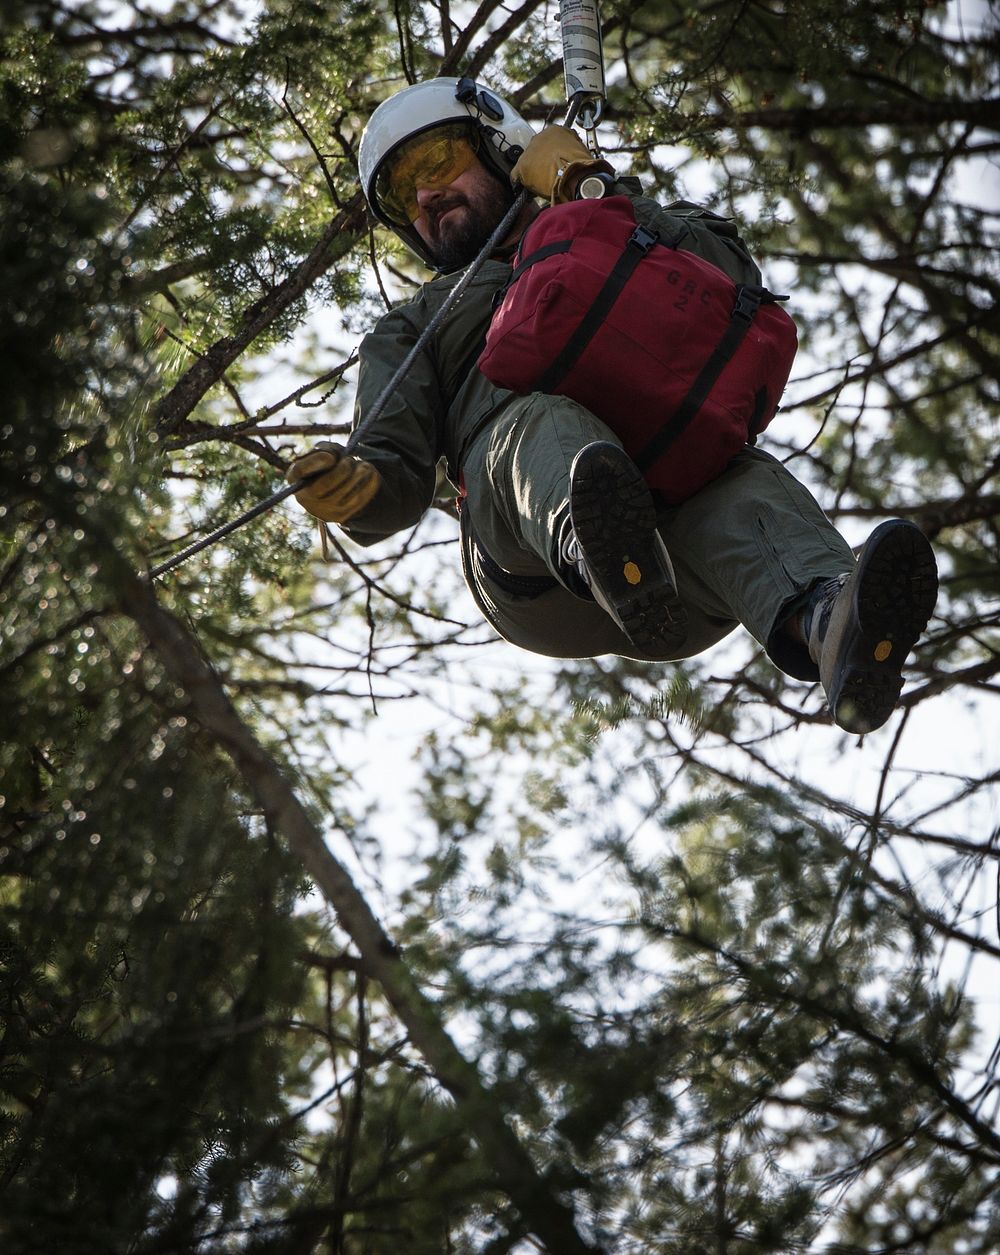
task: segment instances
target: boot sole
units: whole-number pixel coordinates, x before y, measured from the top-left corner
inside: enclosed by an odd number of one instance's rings
[[[637,467],[619,447],[608,442],[595,442],[578,453],[571,468],[570,511],[572,523],[598,596],[635,647],[652,655],[676,649],[686,637],[687,615],[677,595],[669,561],[657,531],[656,508],[650,492]]]
[[[928,624],[937,598],[938,584],[936,564],[930,544],[916,525],[892,519],[875,529],[862,551],[852,581],[852,612],[834,661],[828,701],[835,722],[847,731],[863,734],[881,727],[890,717],[903,687],[902,669],[907,657]]]

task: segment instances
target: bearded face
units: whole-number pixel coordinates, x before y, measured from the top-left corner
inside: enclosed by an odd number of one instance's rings
[[[419,189],[418,194],[419,216],[413,224],[440,268],[446,272],[465,267],[472,262],[514,201],[517,194],[508,182],[477,161],[444,188]]]

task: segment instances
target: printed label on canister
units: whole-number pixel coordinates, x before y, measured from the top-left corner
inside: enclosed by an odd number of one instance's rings
[[[604,98],[605,86],[600,19],[596,0],[562,0],[560,15],[566,94],[568,101],[579,93]]]

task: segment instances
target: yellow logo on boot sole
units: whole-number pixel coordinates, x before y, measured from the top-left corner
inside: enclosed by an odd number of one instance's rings
[[[629,561],[624,565],[623,573],[626,580],[630,585],[635,585],[641,582],[642,575],[638,566],[633,562]]]
[[[875,660],[880,663],[886,661],[889,657],[893,648],[892,642],[888,640],[882,640],[876,647],[874,653]]]

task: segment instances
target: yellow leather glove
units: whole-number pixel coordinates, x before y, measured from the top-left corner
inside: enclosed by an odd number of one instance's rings
[[[295,493],[296,500],[313,516],[325,522],[345,523],[361,511],[375,496],[381,485],[381,478],[373,465],[356,456],[347,453],[342,446],[330,442],[320,441],[313,451],[296,459],[286,472],[286,481],[291,484],[318,471],[327,471]]]
[[[513,184],[522,185],[536,195],[548,199],[552,205],[571,200],[579,177],[585,173],[614,173],[613,167],[606,161],[593,155],[574,131],[562,125],[551,125],[538,132],[527,146],[509,176]]]

